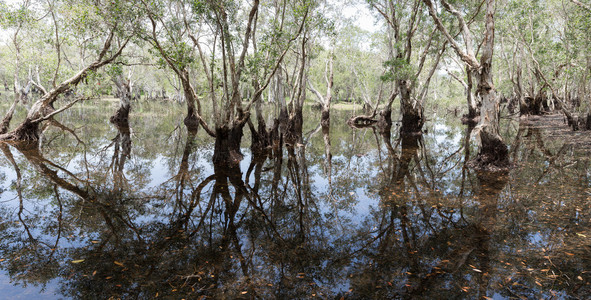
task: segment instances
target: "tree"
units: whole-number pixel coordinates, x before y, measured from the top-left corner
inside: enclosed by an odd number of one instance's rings
[[[492,64],[494,45],[494,28],[495,0],[486,0],[485,31],[481,47],[481,56],[479,61],[474,51],[473,37],[461,12],[452,7],[447,1],[441,0],[442,6],[458,20],[465,46],[463,47],[453,38],[442,22],[431,0],[423,0],[438,29],[446,38],[458,56],[469,68],[477,83],[476,92],[482,104],[480,120],[477,129],[481,145],[480,150],[475,160],[477,166],[493,169],[500,168],[507,168],[509,163],[507,147],[499,133],[499,108],[500,98],[496,93],[493,81]]]
[[[0,135],[1,140],[37,140],[39,136],[39,124],[44,121],[69,108],[77,102],[86,98],[84,95],[80,96],[58,109],[54,109],[54,104],[60,96],[71,91],[80,83],[106,65],[113,63],[115,59],[121,55],[124,49],[133,36],[134,32],[134,25],[140,16],[134,9],[134,6],[127,3],[110,1],[105,3],[98,2],[86,3],[86,10],[71,18],[78,18],[82,25],[77,28],[81,34],[93,37],[97,51],[92,61],[83,65],[73,76],[66,78],[60,83],[56,83],[60,66],[60,60],[57,61],[53,78],[53,87],[46,92],[39,82],[35,84],[44,92],[42,97],[33,103],[27,114],[26,118],[11,132]],[[61,56],[60,42],[59,35],[56,33],[56,45],[55,49],[57,56]],[[53,4],[46,15],[51,16],[54,21],[56,12]],[[10,119],[14,110],[10,109],[4,120]],[[58,22],[54,22],[55,31],[59,32]]]
[[[408,1],[388,0],[386,1],[369,1],[370,5],[383,17],[387,25],[387,30],[389,53],[389,59],[385,64],[388,71],[381,79],[395,82],[395,86],[386,109],[385,114],[389,115],[390,106],[396,95],[400,96],[400,106],[402,118],[401,133],[406,134],[413,134],[420,133],[425,120],[424,113],[424,101],[429,83],[445,50],[446,43],[432,48],[432,43],[436,41],[436,30],[428,30],[429,26],[424,26],[427,20],[421,12],[422,2],[417,0]],[[423,71],[428,54],[435,55],[432,66],[424,79],[422,88],[418,87],[419,79]],[[414,52],[417,48],[422,50],[418,55]]]

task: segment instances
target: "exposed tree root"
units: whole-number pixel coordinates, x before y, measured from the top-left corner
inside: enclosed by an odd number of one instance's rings
[[[508,149],[506,145],[501,141],[487,141],[489,142],[484,142],[477,156],[472,160],[467,165],[477,170],[489,172],[503,172],[507,171],[511,168],[511,164],[509,161]],[[481,140],[483,134],[481,131]]]

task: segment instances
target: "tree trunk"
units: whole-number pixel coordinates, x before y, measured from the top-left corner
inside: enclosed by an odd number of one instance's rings
[[[225,126],[216,128],[215,146],[214,150],[213,159],[214,164],[220,166],[234,167],[238,166],[243,157],[240,147],[243,131],[244,124],[240,125],[236,125],[232,127]]]
[[[412,99],[411,92],[408,85],[408,81],[403,80],[398,83],[400,92],[401,112],[402,118],[400,131],[401,135],[416,135],[421,133],[424,122],[423,112],[423,108],[419,101]]]
[[[110,122],[118,126],[125,127],[129,128],[128,118],[129,120],[129,113],[131,109],[131,91],[129,83],[123,76],[119,75],[112,80],[115,84],[117,89],[117,95],[120,101],[120,105],[118,109],[115,114],[110,117]]]
[[[490,74],[490,67],[485,66],[482,71],[478,86],[478,90],[482,101],[481,116],[478,126],[480,129],[480,134],[481,148],[475,160],[476,166],[486,168],[493,170],[497,168],[501,169],[509,167],[508,153],[508,149],[499,133],[499,98],[496,94],[495,90],[490,85],[492,82],[492,74]]]
[[[474,121],[479,114],[476,102],[474,98],[474,96],[472,92],[473,84],[472,75],[470,71],[468,66],[466,66],[467,79],[466,92],[467,101],[468,107],[468,115],[466,116],[468,120],[470,120]]]
[[[474,69],[474,74],[478,81],[477,92],[481,99],[482,104],[480,121],[478,127],[480,127],[480,132],[481,148],[475,160],[478,167],[493,170],[509,168],[508,149],[499,132],[499,99],[494,88],[492,70],[492,59],[494,47],[494,24],[495,0],[487,0],[486,17],[486,30],[479,69]]]

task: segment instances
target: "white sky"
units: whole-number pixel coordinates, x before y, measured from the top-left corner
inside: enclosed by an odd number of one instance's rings
[[[378,31],[380,27],[378,22],[376,25],[376,19],[372,13],[369,9],[366,4],[357,4],[351,5],[346,6],[343,10],[344,17],[348,18],[352,18],[355,20],[354,24],[362,29],[370,32],[374,32]]]

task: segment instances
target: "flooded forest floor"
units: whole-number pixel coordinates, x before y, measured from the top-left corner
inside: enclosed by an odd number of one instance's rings
[[[572,132],[560,114],[502,118],[501,130],[513,168],[501,178],[474,171],[465,164],[478,152],[470,129],[452,114],[428,116],[423,135],[401,138],[396,123],[389,132],[381,132],[374,127],[353,130],[344,122],[356,112],[344,109],[333,110],[330,127],[320,130],[320,111],[305,106],[302,144],[284,145],[276,155],[259,155],[250,151],[250,133],[245,129],[239,167],[231,169],[218,168],[212,164],[214,141],[203,130],[188,135],[183,125],[183,107],[174,104],[138,102],[131,111],[128,131],[108,124],[109,114],[116,110],[113,101],[89,101],[66,111],[44,129],[42,139],[36,145],[2,144],[0,159],[0,285],[4,298],[78,298],[295,299],[409,299],[413,298],[528,299],[583,299],[591,295],[591,163],[591,135],[586,131]]]

